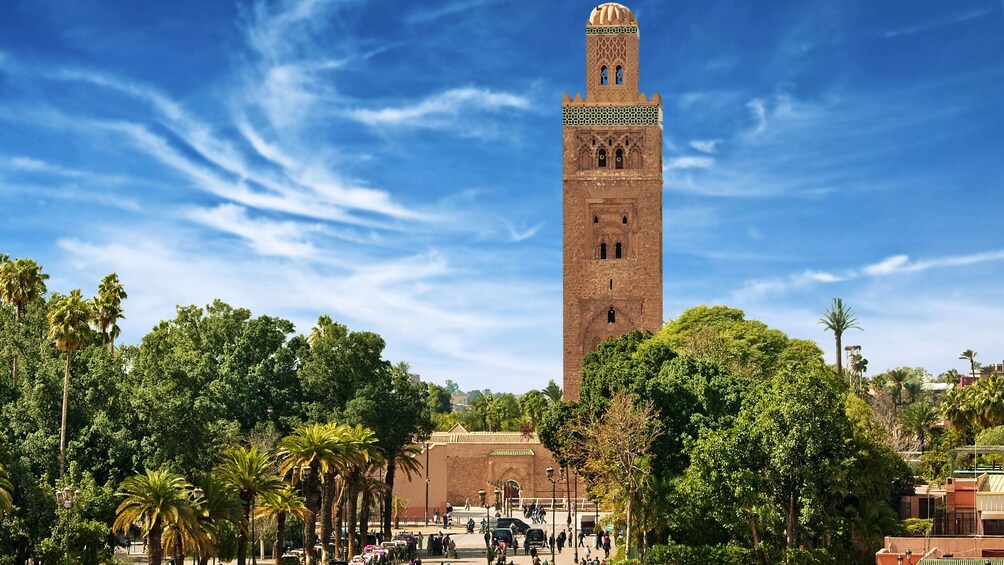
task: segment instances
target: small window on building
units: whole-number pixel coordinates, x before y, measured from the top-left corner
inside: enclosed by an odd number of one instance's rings
[[[607,257],[607,247],[606,243],[601,243],[600,246],[600,259],[606,259]]]
[[[600,85],[608,85],[608,68],[602,65],[600,73]]]
[[[618,148],[615,152],[615,168],[620,169],[624,169],[624,157],[622,149]]]
[[[621,259],[622,257],[622,244],[618,241],[615,246],[615,258],[617,259]]]
[[[593,218],[593,222],[594,224],[598,224],[598,216],[594,216]]]
[[[611,278],[609,281],[609,287],[612,291],[613,287],[613,281]]]
[[[617,66],[616,69],[615,79],[617,85],[622,85],[623,83],[623,74],[624,76],[623,67],[621,66]]]
[[[609,309],[607,314],[608,318],[608,324],[612,324],[616,323],[616,316],[614,308],[611,306]]]
[[[622,217],[622,224],[625,224],[625,226],[628,222],[628,218],[626,215]]]
[[[598,152],[598,167],[603,168],[607,167],[607,155],[605,149],[600,149]]]

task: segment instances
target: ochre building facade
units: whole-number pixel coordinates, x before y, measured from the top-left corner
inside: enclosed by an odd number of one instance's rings
[[[563,95],[563,226],[564,230],[563,287],[563,385],[565,401],[579,399],[582,358],[605,340],[620,336],[632,330],[657,331],[663,320],[662,251],[662,108],[659,94],[649,97],[639,91],[639,24],[630,10],[618,3],[604,3],[593,10],[586,25],[586,97]]]
[[[442,516],[445,511],[447,501],[455,507],[462,507],[468,499],[473,508],[479,505],[478,490],[485,489],[489,505],[495,502],[494,485],[499,486],[502,500],[512,500],[514,504],[524,501],[551,497],[552,486],[545,476],[547,467],[559,468],[552,455],[540,442],[536,435],[504,432],[469,432],[459,425],[448,432],[436,432],[423,447],[423,451],[415,457],[420,470],[410,477],[399,476],[395,482],[394,494],[407,500],[407,507],[401,518],[408,521],[423,520],[426,510],[425,486],[429,485],[428,512],[431,517],[437,508]],[[425,471],[428,460],[428,475]]]

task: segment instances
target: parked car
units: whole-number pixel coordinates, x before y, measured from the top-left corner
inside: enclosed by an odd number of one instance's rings
[[[512,546],[513,537],[510,530],[506,528],[495,528],[492,532],[492,538],[500,542],[504,542],[508,548]]]
[[[546,535],[543,529],[537,528],[530,528],[526,531],[524,544],[533,547],[544,547],[546,544]]]
[[[526,532],[531,526],[519,518],[498,518],[495,523],[494,528],[502,528],[511,529],[511,525],[515,523],[516,527],[517,533],[524,536]]]

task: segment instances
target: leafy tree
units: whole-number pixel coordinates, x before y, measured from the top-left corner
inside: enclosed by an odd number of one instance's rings
[[[153,471],[148,469],[144,473],[130,477],[122,482],[118,495],[124,498],[117,509],[113,530],[125,534],[138,521],[141,525],[142,535],[147,538],[147,557],[151,565],[161,565],[163,558],[163,544],[162,535],[166,525],[184,521],[190,522],[194,520],[194,513],[190,498],[191,492],[191,485],[179,475],[164,471]]]
[[[397,370],[379,372],[370,379],[369,384],[359,390],[356,397],[349,402],[344,411],[345,421],[355,424],[360,424],[371,430],[379,441],[377,445],[380,459],[386,462],[384,481],[387,488],[377,494],[383,497],[384,507],[391,508],[392,494],[399,468],[404,465],[403,471],[409,475],[416,470],[413,458],[413,445],[427,439],[433,430],[431,407],[422,398],[432,398],[434,388],[445,394],[445,389],[430,383],[410,383],[407,373]],[[382,530],[387,539],[391,534],[391,516],[387,511],[383,517]],[[446,398],[448,407],[450,398]]]
[[[117,320],[124,318],[122,311],[122,300],[126,299],[127,295],[116,273],[112,273],[103,278],[99,286],[97,295],[93,298],[94,320],[102,337],[102,342],[108,345],[110,354],[114,354],[114,342],[120,333],[120,329],[117,324]]]
[[[440,414],[452,412],[452,398],[449,392],[445,388],[433,383],[426,383],[427,390],[428,406],[429,411],[433,414]]]
[[[41,267],[28,257],[9,262],[9,257],[5,255],[0,263],[0,300],[12,306],[15,312],[15,327],[20,330],[22,316],[27,306],[45,294],[46,290],[45,281],[49,279],[49,275],[43,273]],[[16,349],[12,359],[12,385],[16,386],[17,378],[17,365],[18,353]],[[21,343],[19,339],[15,347]]]
[[[93,313],[89,303],[82,298],[80,289],[72,291],[69,296],[62,297],[55,302],[48,314],[49,328],[49,338],[55,342],[57,349],[65,354],[65,374],[64,378],[59,457],[59,475],[62,479],[65,465],[66,425],[72,354],[82,348],[90,337],[90,330],[89,326]]]
[[[979,365],[976,361],[977,353],[971,349],[968,349],[961,353],[959,359],[969,361],[971,370],[970,374],[974,376]]]
[[[614,502],[623,502],[627,525],[625,546],[630,557],[632,544],[632,525],[639,494],[646,485],[649,474],[649,461],[653,441],[662,433],[651,402],[636,407],[634,401],[625,391],[613,397],[601,420],[593,423],[587,434],[586,470]]]
[[[842,298],[833,298],[832,306],[825,312],[823,317],[818,322],[824,326],[827,331],[833,332],[836,345],[836,364],[838,376],[843,377],[842,362],[842,353],[841,342],[843,333],[850,329],[862,329],[858,326],[852,310],[842,302]]]
[[[12,507],[12,501],[11,492],[13,487],[10,481],[9,475],[3,465],[0,465],[0,520],[2,520],[5,515],[11,511]]]
[[[306,400],[305,406],[308,417],[313,421],[328,421],[340,419],[341,411],[374,376],[389,369],[389,363],[381,357],[386,343],[379,335],[368,332],[350,332],[346,326],[335,323],[327,316],[321,316],[308,339],[309,346],[299,374]]]

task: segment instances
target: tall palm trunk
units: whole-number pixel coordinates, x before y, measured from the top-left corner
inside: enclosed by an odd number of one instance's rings
[[[334,473],[325,473],[321,488],[320,525],[321,559],[322,563],[327,563],[329,556],[329,544],[331,540],[331,521],[330,516],[334,485]]]
[[[345,503],[346,491],[346,484],[344,479],[339,479],[338,495],[333,505],[332,516],[333,514],[333,526],[335,534],[335,545],[336,555],[344,558],[343,552],[345,549],[342,539],[342,535],[343,523],[342,516]]]
[[[240,495],[243,512],[243,525],[238,529],[237,546],[237,565],[245,565],[247,560],[247,555],[248,539],[250,524],[250,509],[251,501],[250,496]]]
[[[359,530],[360,546],[364,548],[367,544],[368,536],[368,526],[372,502],[372,496],[369,490],[364,490],[362,494],[362,504],[360,509]]]
[[[147,544],[147,554],[149,565],[162,565],[163,558],[162,535],[162,523],[160,518],[157,518],[152,526],[148,535]]]
[[[286,516],[285,512],[279,512],[276,516],[277,524],[276,537],[272,550],[275,565],[280,565],[285,543],[285,534]]]
[[[358,494],[355,485],[358,472],[353,472],[346,484],[347,494],[347,509],[348,515],[347,519],[348,541],[348,552],[347,557],[351,558],[357,552],[356,535],[356,523],[358,516]]]
[[[315,565],[316,561],[316,557],[314,547],[316,543],[316,523],[318,514],[320,507],[320,494],[316,486],[318,480],[316,466],[311,466],[312,472],[309,477],[305,480],[305,505],[307,509],[307,515],[304,521],[304,548],[306,556],[306,565]]]
[[[67,418],[68,394],[72,353],[67,350],[66,357],[65,369],[62,404],[62,411],[60,440],[59,463],[59,476],[61,480],[64,474],[65,462],[66,434]]]
[[[392,529],[393,492],[396,470],[395,457],[389,457],[385,479],[386,490],[383,494],[384,504],[384,511],[382,527],[383,536],[385,540],[390,540]]]
[[[837,373],[838,377],[842,377],[842,362],[841,353],[842,337],[841,332],[835,331],[834,333],[836,345],[836,361]]]
[[[172,555],[175,563],[180,564],[184,564],[184,546],[181,537],[180,529],[179,531],[176,527],[173,534]]]

